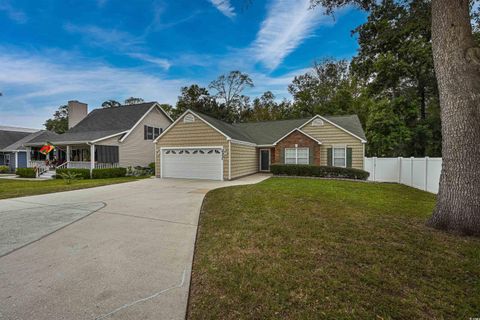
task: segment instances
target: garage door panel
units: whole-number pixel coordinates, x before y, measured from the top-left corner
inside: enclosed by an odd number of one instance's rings
[[[200,148],[185,149],[173,148],[162,150],[162,176],[166,178],[177,178],[221,180],[223,179],[222,167],[223,169],[222,150],[217,148]]]

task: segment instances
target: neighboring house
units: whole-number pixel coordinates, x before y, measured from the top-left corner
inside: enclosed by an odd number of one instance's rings
[[[160,177],[229,180],[258,172],[268,172],[271,164],[299,164],[325,165],[363,169],[366,138],[360,122],[356,115],[323,117],[319,115],[305,119],[229,124],[207,115],[188,110],[155,140],[156,150],[156,176]]]
[[[14,127],[0,126],[0,166],[8,166],[11,172],[14,172],[18,168],[25,168],[27,165],[27,160],[26,149],[21,145],[26,141],[41,133],[41,131],[37,129],[23,128]]]
[[[136,166],[146,166],[155,160],[153,140],[161,134],[173,121],[167,113],[156,102],[152,102],[100,109],[96,109],[89,113],[87,104],[76,101],[68,101],[69,129],[65,134],[40,135],[23,144],[27,147],[27,162],[30,167],[45,165],[45,161],[38,151],[47,141],[55,146],[55,151],[52,155],[48,154],[47,159],[56,163],[57,167],[74,168],[85,168],[89,169]]]

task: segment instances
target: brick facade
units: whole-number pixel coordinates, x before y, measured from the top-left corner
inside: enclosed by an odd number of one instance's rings
[[[281,153],[284,148],[295,148],[295,143],[299,148],[303,147],[303,148],[307,147],[314,151],[314,165],[320,165],[320,145],[314,140],[305,135],[298,131],[294,131],[289,135],[279,142],[276,145],[272,154],[272,163],[279,163],[284,157],[281,156]]]

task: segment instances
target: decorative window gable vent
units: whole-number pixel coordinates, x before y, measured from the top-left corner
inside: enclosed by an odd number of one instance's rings
[[[324,125],[324,121],[322,119],[318,118],[314,119],[312,122],[312,126],[322,126]]]
[[[184,117],[183,122],[186,123],[193,123],[195,121],[195,117],[191,114],[188,114]]]

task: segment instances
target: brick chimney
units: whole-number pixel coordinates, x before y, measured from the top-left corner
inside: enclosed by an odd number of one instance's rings
[[[73,101],[68,101],[68,127],[69,129],[73,127],[86,117],[88,113],[88,105],[75,100],[71,100]]]

